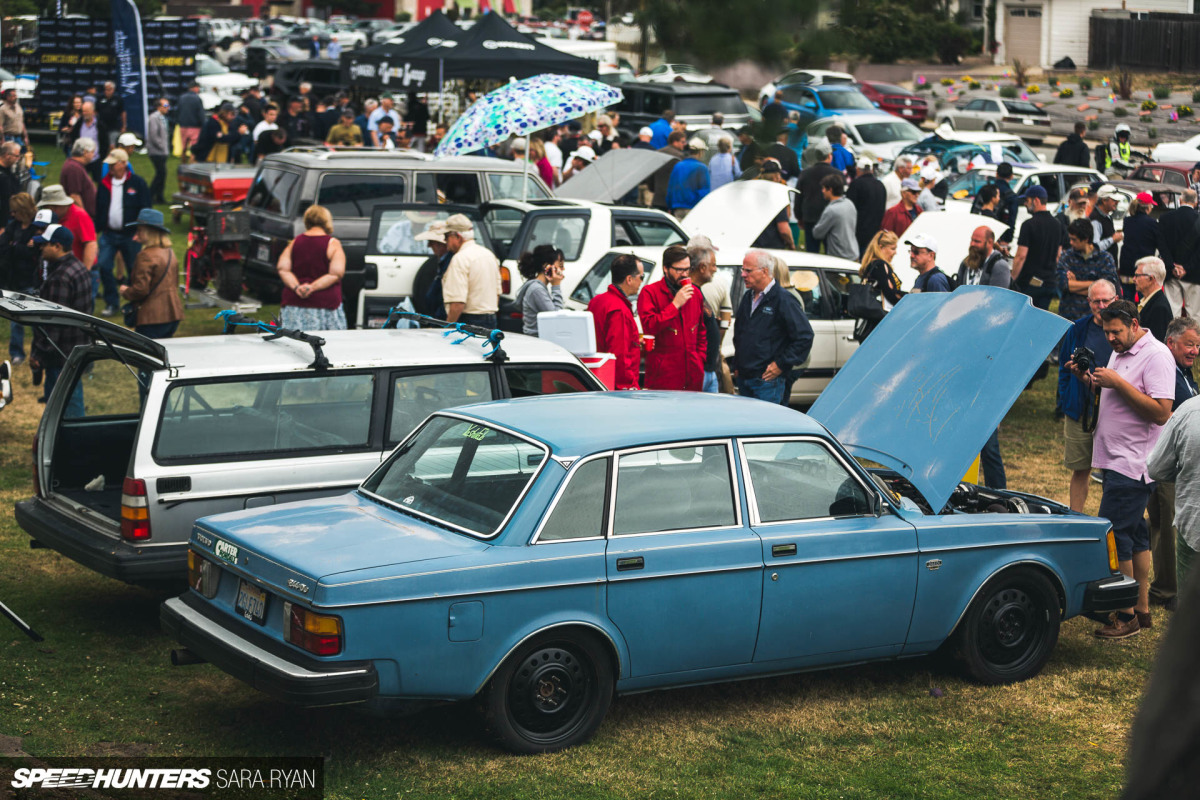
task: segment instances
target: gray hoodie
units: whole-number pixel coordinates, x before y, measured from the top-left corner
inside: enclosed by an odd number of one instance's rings
[[[851,201],[842,196],[829,203],[825,208],[813,229],[814,236],[824,241],[827,255],[858,261],[859,257],[859,250],[856,238],[857,210]]]

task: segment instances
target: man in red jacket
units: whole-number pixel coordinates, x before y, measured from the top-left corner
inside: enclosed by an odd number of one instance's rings
[[[633,314],[630,298],[636,296],[644,279],[644,270],[640,261],[632,255],[622,254],[614,259],[611,268],[611,282],[606,291],[594,297],[589,303],[587,309],[593,316],[598,351],[615,355],[615,389],[639,389],[639,375],[641,355],[638,330]]]
[[[663,257],[664,279],[645,287],[638,299],[638,313],[644,335],[656,337],[654,347],[646,356],[645,388],[653,389],[701,391],[703,386],[706,339],[701,294],[688,278],[690,260],[685,247],[674,245],[665,249]]]
[[[898,237],[903,236],[909,226],[921,212],[921,208],[917,204],[917,199],[921,191],[919,184],[914,178],[905,178],[901,183],[901,201],[886,211],[882,223],[881,229],[895,233]]]

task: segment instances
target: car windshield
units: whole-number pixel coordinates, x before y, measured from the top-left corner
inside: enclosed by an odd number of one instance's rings
[[[899,86],[881,83],[872,84],[874,89],[882,94],[893,95],[902,95],[906,96],[914,94],[912,92]]]
[[[876,108],[873,103],[858,91],[826,91],[820,93],[821,102],[827,109],[847,109],[872,110]]]
[[[195,65],[197,75],[202,76],[222,75],[231,72],[228,68],[213,59],[203,58],[198,58]]]
[[[882,144],[900,141],[917,142],[923,137],[924,132],[905,120],[898,120],[863,124],[858,124],[854,126],[859,138],[866,144]]]
[[[431,418],[418,432],[401,445],[383,465],[363,483],[362,491],[383,500],[399,509],[473,535],[489,537],[497,533],[512,512],[546,458],[547,450],[544,446],[481,423],[438,415]]]
[[[1037,115],[1043,115],[1046,113],[1032,103],[1023,101],[1004,101],[1004,105],[1010,113],[1018,114]]]

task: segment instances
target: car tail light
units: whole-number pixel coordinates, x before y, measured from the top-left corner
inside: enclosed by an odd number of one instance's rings
[[[1112,572],[1119,572],[1119,563],[1114,531],[1111,527],[1107,533],[1106,537],[1109,565]]]
[[[319,614],[289,602],[284,602],[284,640],[292,644],[318,656],[330,656],[339,654],[342,650],[342,622],[339,617]]]
[[[210,599],[216,596],[221,570],[216,564],[204,558],[193,550],[188,549],[188,583],[190,587],[200,593],[205,597]]]
[[[133,541],[144,541],[150,539],[151,534],[146,486],[146,481],[127,477],[123,481],[121,504],[121,534],[123,538]]]
[[[33,435],[32,448],[33,482],[34,492],[35,496],[41,496],[38,452],[39,448],[38,434]]]
[[[1007,116],[1002,117],[1002,122],[1013,124],[1018,124],[1023,122],[1024,118],[1021,117]]]
[[[501,282],[501,294],[509,294],[511,289],[511,274],[508,267],[501,266],[500,270]]]

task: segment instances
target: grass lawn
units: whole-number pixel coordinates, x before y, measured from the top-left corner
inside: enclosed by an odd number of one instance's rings
[[[942,659],[919,659],[620,698],[592,743],[554,756],[514,757],[486,742],[471,706],[443,707],[405,718],[372,718],[344,709],[299,710],[277,703],[209,665],[172,669],[167,658],[174,643],[158,630],[158,604],[169,596],[107,580],[48,550],[32,550],[10,511],[13,503],[31,495],[30,444],[41,410],[27,368],[16,369],[16,403],[0,412],[0,555],[0,598],[47,638],[36,644],[0,619],[0,755],[20,750],[38,757],[66,755],[320,755],[326,758],[326,794],[332,798],[643,798],[647,797],[896,798],[1092,798],[1118,795],[1129,728],[1166,624],[1159,610],[1153,630],[1123,642],[1095,641],[1092,623],[1077,618],[1064,625],[1052,659],[1039,677],[1015,686],[983,687],[965,681]],[[1001,440],[1011,486],[1066,502],[1068,474],[1061,464],[1061,427],[1052,417],[1054,383],[1049,378],[1023,394],[1002,426]],[[218,332],[210,311],[189,310],[180,335]],[[147,176],[150,164],[135,156],[135,169]],[[8,329],[0,330],[0,352],[6,351]],[[1096,513],[1099,492],[1093,491],[1088,512]],[[819,606],[799,612],[819,616]]]

